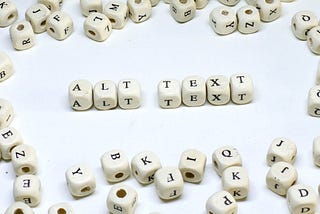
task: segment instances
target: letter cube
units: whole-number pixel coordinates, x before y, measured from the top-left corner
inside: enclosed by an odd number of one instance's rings
[[[125,25],[127,22],[129,15],[129,10],[127,4],[117,0],[111,0],[106,4],[104,8],[103,13],[108,17],[112,24],[112,28],[115,29],[122,29]]]
[[[16,22],[10,26],[10,35],[13,47],[17,50],[25,50],[30,48],[34,46],[35,44],[35,36],[32,27],[30,23],[26,21],[18,21],[20,22]]]
[[[316,26],[309,31],[307,35],[307,43],[310,50],[315,54],[319,55],[320,53],[320,26]]]
[[[224,146],[215,150],[212,156],[212,161],[214,169],[215,169],[219,176],[221,176],[224,170],[229,167],[234,166],[242,166],[242,160],[240,155],[237,149],[231,146]]]
[[[289,209],[292,214],[314,214],[316,210],[318,202],[318,197],[316,193],[313,189],[312,187],[306,185],[300,184],[296,184],[289,188],[287,194],[287,202]]]
[[[36,174],[37,172],[38,165],[37,161],[37,157],[35,149],[32,146],[24,144],[22,144],[13,148],[11,152],[11,158],[14,170],[16,175],[19,176],[25,174]]]
[[[94,101],[94,106],[99,110],[107,110],[112,109],[117,107],[118,100],[117,95],[117,90],[116,86],[114,82],[109,80],[103,80],[105,81],[101,81],[95,84],[93,91]]]
[[[51,12],[54,12],[60,10],[63,3],[63,0],[38,0],[38,3],[45,5]]]
[[[11,160],[12,151],[14,148],[15,147],[22,144],[23,142],[22,138],[20,134],[15,128],[11,127],[7,127],[0,130],[0,147],[2,159],[7,160]]]
[[[206,214],[237,214],[238,210],[238,206],[236,201],[229,192],[225,191],[215,192],[212,196],[210,196],[206,203]]]
[[[3,52],[0,52],[0,82],[7,80],[7,79],[13,75],[14,71],[13,64],[9,56]]]
[[[10,102],[4,99],[0,99],[0,129],[7,127],[11,124],[12,121],[14,116],[14,112],[13,107]]]
[[[26,204],[22,202],[14,202],[13,204],[8,207],[4,214],[34,214],[33,210]]]
[[[193,107],[200,106],[204,105],[204,104],[206,100],[206,85],[205,81],[202,77],[198,76],[191,76],[186,78],[185,78],[182,83],[182,99],[183,103],[187,106]]]
[[[282,161],[285,162],[289,162],[287,163],[293,164],[295,160],[297,152],[297,148],[295,144],[290,140],[286,138],[281,137],[273,140],[269,148],[267,156],[267,162],[269,166],[272,166],[274,163]]]
[[[181,89],[180,84],[178,80],[171,79],[167,79],[165,80],[161,80],[158,85],[158,99],[160,107],[163,108],[167,109],[174,108],[178,108],[181,104]]]
[[[104,41],[111,35],[112,29],[112,25],[109,19],[103,14],[94,12],[89,14],[84,23],[84,28],[86,35],[91,39],[100,42]]]
[[[129,15],[132,21],[136,23],[140,23],[145,21],[150,18],[152,12],[152,8],[150,0],[128,0],[127,3],[129,11]]]
[[[219,2],[227,6],[235,6],[237,4],[239,4],[237,3],[241,0],[218,0]]]
[[[313,12],[306,10],[302,11],[300,11],[296,13],[293,17],[291,21],[291,27],[294,34],[298,39],[303,40],[307,40],[307,35],[310,30],[314,27],[318,26],[318,18]]]
[[[313,156],[314,164],[320,167],[320,136],[319,136],[315,138],[314,137],[313,144]]]
[[[248,5],[243,7],[242,7],[237,11],[238,25],[238,31],[244,34],[250,34],[259,31],[261,23],[260,18],[259,11],[253,6]]]
[[[194,183],[199,183],[202,181],[204,174],[206,163],[206,155],[203,153],[195,149],[191,149],[184,151],[181,155],[179,163],[179,169],[183,177],[183,180],[187,182]]]
[[[256,4],[256,8],[259,10],[260,16],[261,21],[268,22],[269,22],[273,21],[277,19],[281,16],[282,8],[280,0],[257,0]]]
[[[315,86],[309,90],[308,101],[308,111],[309,115],[316,117],[320,117],[320,86],[318,85],[319,86]]]
[[[101,13],[102,13],[102,0],[80,0],[80,5],[82,14],[86,17],[90,15],[89,14],[94,12]]]
[[[87,110],[91,108],[93,104],[93,100],[92,93],[93,91],[92,86],[90,82],[86,80],[75,80],[70,84],[69,89],[69,102],[72,109],[80,111]]]
[[[285,196],[287,194],[287,190],[295,183],[298,177],[297,171],[294,166],[289,163],[285,162],[277,162],[271,166],[267,174],[266,178],[266,182],[269,189],[275,193],[279,195]]]
[[[48,17],[49,17],[51,13],[50,11],[45,5],[41,4],[36,4],[30,7],[29,7],[25,14],[25,19],[30,22],[31,25],[34,32],[35,33],[42,33],[46,31],[46,21]]]
[[[241,104],[246,104],[250,103],[253,99],[254,89],[252,78],[247,74],[241,73],[237,73],[239,74],[234,74],[230,77],[231,97],[232,101],[236,104],[243,105]]]
[[[16,6],[13,1],[9,0],[3,0],[1,1],[0,2],[0,27],[6,27],[10,25],[16,21],[18,17],[18,12]]]
[[[164,200],[171,200],[177,198],[182,195],[184,186],[184,182],[181,173],[178,168],[174,167],[165,167],[156,171],[154,181],[157,193],[160,198]]]
[[[153,152],[149,151],[144,151],[137,154],[132,158],[131,163],[131,169],[134,176],[139,183],[144,184],[149,184],[153,182],[154,180],[154,175],[157,170],[161,168],[161,164],[159,159]]]
[[[75,213],[73,209],[69,204],[65,203],[57,203],[59,204],[55,204],[50,207],[48,211],[48,214],[75,214]]]
[[[123,151],[119,150],[113,150],[106,152],[101,158],[101,165],[105,176],[108,182],[118,182],[122,181],[126,179],[130,176],[131,172],[130,169],[130,165],[127,157]]]
[[[83,197],[87,196],[91,194],[95,191],[96,185],[96,183],[94,175],[92,170],[89,166],[81,164],[78,164],[71,167],[67,170],[65,175],[66,177],[67,185],[70,192],[74,197]]]
[[[16,178],[13,185],[13,193],[15,201],[20,201],[25,203],[31,207],[36,207],[34,206],[40,205],[39,204],[41,200],[41,185],[40,181],[38,177],[34,175],[21,175]]]
[[[209,16],[210,20],[210,24],[212,28],[217,34],[222,35],[227,35],[233,33],[237,28],[237,23],[238,23],[237,19],[236,14],[231,8],[224,6],[219,6],[221,7],[217,7],[212,10]]]
[[[208,78],[206,82],[207,94],[207,101],[213,105],[223,105],[227,104],[230,100],[230,89],[229,80],[226,76],[220,75],[213,75]]]
[[[121,80],[118,85],[118,101],[120,108],[125,109],[135,109],[140,107],[141,103],[141,89],[140,84],[137,80],[129,79],[124,79],[126,80]]]
[[[194,0],[171,0],[170,3],[170,11],[171,15],[176,21],[180,23],[184,23],[189,21],[195,17],[196,9],[196,4]]]
[[[67,13],[60,11],[55,11],[57,12],[53,12],[47,19],[47,24],[46,29],[48,34],[55,39],[60,41],[65,39],[71,35],[73,31],[73,22],[71,18]]]
[[[138,197],[136,190],[131,187],[127,185],[121,184],[117,184],[119,185],[115,185],[111,188],[107,197],[107,206],[111,214],[134,214],[137,203]]]

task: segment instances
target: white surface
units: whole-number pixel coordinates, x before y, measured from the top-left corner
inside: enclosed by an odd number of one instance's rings
[[[298,183],[310,185],[316,190],[319,183],[320,169],[313,164],[312,155],[312,139],[320,134],[319,127],[320,120],[307,115],[307,97],[309,89],[314,85],[319,57],[312,54],[308,49],[306,42],[298,41],[291,32],[290,23],[293,14],[300,10],[307,9],[314,11],[320,17],[320,0],[298,0],[292,3],[283,3],[283,15],[273,23],[263,23],[261,31],[252,35],[243,35],[237,32],[225,37],[216,35],[210,27],[208,17],[211,10],[221,4],[214,0],[210,1],[207,7],[197,12],[195,19],[185,24],[177,24],[170,15],[169,6],[161,2],[153,10],[151,19],[141,24],[135,24],[130,20],[123,30],[115,30],[106,42],[98,43],[87,38],[83,31],[84,18],[81,14],[79,1],[66,0],[62,9],[72,16],[75,26],[75,32],[64,41],[58,42],[45,33],[36,36],[36,46],[29,50],[21,52],[14,51],[10,43],[9,28],[0,29],[0,49],[8,54],[13,60],[16,72],[10,79],[0,84],[0,97],[11,101],[15,109],[16,115],[12,125],[20,131],[26,143],[33,145],[37,151],[40,163],[39,174],[42,184],[43,197],[40,206],[34,209],[36,214],[44,214],[51,205],[60,202],[69,202],[79,214],[93,213],[98,214],[107,213],[106,198],[111,185],[105,181],[99,159],[104,152],[113,149],[121,149],[125,151],[129,159],[139,152],[146,149],[155,152],[160,158],[163,166],[178,166],[180,155],[186,149],[195,148],[205,153],[208,159],[204,180],[198,185],[186,183],[183,196],[177,200],[166,203],[161,201],[157,196],[154,185],[142,186],[132,177],[125,182],[137,190],[139,197],[136,213],[141,214],[157,211],[164,213],[205,213],[205,203],[210,195],[222,189],[220,179],[215,172],[211,164],[211,154],[218,147],[229,144],[235,146],[242,156],[243,166],[248,170],[250,181],[250,191],[248,199],[239,203],[239,213],[289,213],[286,200],[267,189],[264,179],[268,170],[266,159],[268,147],[274,138],[284,136],[297,143],[298,153],[295,165],[299,174]],[[255,88],[255,95],[253,103],[241,106],[230,104],[223,106],[214,106],[207,104],[201,107],[182,107],[171,110],[159,109],[157,98],[157,85],[160,80],[170,78],[181,80],[190,75],[199,75],[206,78],[214,74],[223,74],[229,76],[237,72],[247,72],[252,76]],[[116,82],[124,78],[133,78],[140,81],[142,89],[142,106],[136,110],[124,110],[98,111],[93,109],[85,112],[73,112],[68,103],[68,86],[74,79],[88,79],[93,84],[106,78]],[[77,163],[87,163],[94,169],[97,180],[97,190],[92,196],[78,200],[73,199],[67,189],[64,173],[67,168]],[[15,175],[10,162],[1,161],[0,166],[0,214],[13,202],[12,186]],[[19,10],[19,21],[23,18],[25,10],[31,5],[31,1],[15,0]],[[245,1],[241,1],[235,8],[245,5]]]

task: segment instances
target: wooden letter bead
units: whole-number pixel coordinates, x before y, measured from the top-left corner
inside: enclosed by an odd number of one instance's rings
[[[230,77],[231,94],[231,98],[234,103],[239,104],[245,104],[249,103],[253,100],[253,96],[254,92],[253,82],[251,78],[248,74],[242,74],[238,73],[240,74],[235,74]]]
[[[222,191],[215,193],[211,196],[209,198],[206,203],[206,214],[237,214],[238,208],[237,202],[236,201],[229,192],[225,191]]]
[[[147,151],[143,151],[134,156],[131,162],[131,169],[134,176],[139,183],[144,184],[149,184],[153,182],[154,180],[154,175],[157,170],[161,168],[161,164],[159,159],[153,152]]]
[[[309,11],[299,11],[301,12],[297,12],[293,17],[291,21],[291,27],[294,34],[298,39],[303,40],[307,40],[307,35],[310,30],[314,27],[318,26],[318,19],[316,15],[313,12]]]
[[[11,127],[6,127],[8,128],[1,129],[0,132],[0,145],[1,155],[4,160],[11,160],[12,151],[14,148],[15,147],[22,144],[23,142],[22,138],[20,134],[15,128]]]
[[[128,0],[127,2],[129,11],[129,15],[132,21],[136,23],[140,23],[146,21],[151,16],[152,8],[150,0]]]
[[[313,28],[308,32],[307,37],[307,43],[310,50],[314,53],[318,55],[320,54],[320,26],[318,26]]]
[[[210,24],[212,28],[217,34],[222,35],[227,35],[233,33],[237,28],[237,19],[236,14],[231,8],[223,6],[221,6],[212,10],[212,12],[210,14]]]
[[[89,14],[84,23],[84,28],[86,35],[91,39],[100,42],[104,41],[111,35],[112,29],[112,25],[109,19],[103,14],[94,12]]]
[[[214,168],[218,174],[220,176],[221,176],[223,171],[227,168],[233,166],[242,166],[242,160],[240,155],[237,149],[233,147],[229,146],[223,146],[225,147],[221,147],[214,151],[213,155],[212,156],[212,161]]]
[[[319,136],[315,138],[313,142],[313,156],[314,164],[320,167],[320,136]]]
[[[0,52],[0,82],[7,80],[10,76],[11,77],[14,72],[13,64],[9,56],[4,53],[5,52]]]
[[[75,212],[74,212],[72,207],[69,204],[65,203],[59,203],[54,205],[53,205],[49,208],[48,213],[49,214],[75,214]]]
[[[318,197],[316,193],[313,189],[312,187],[306,185],[299,184],[295,185],[294,185],[288,189],[287,196],[287,201],[289,209],[292,214],[314,214],[316,210],[318,201]]]
[[[45,5],[51,12],[54,12],[60,10],[63,3],[63,0],[38,0],[38,3]]]
[[[282,138],[277,138],[273,140],[269,148],[267,156],[267,162],[269,166],[272,166],[274,163],[284,161],[282,162],[287,162],[291,164],[293,164],[295,160],[297,152],[297,148],[295,144],[290,140],[286,138],[280,137]]]
[[[242,167],[237,166],[233,166],[224,170],[222,174],[222,185],[223,189],[229,192],[236,200],[240,200],[246,198],[248,194],[249,190],[249,177],[247,171]]]
[[[138,197],[136,190],[129,186],[122,184],[117,184],[119,185],[115,185],[111,188],[107,197],[107,206],[111,214],[134,214],[137,203]]]
[[[255,7],[249,5],[247,6],[242,7],[237,11],[238,23],[238,31],[244,34],[250,34],[259,31],[261,22],[259,12]]]
[[[100,110],[108,110],[117,107],[118,100],[117,95],[117,89],[115,83],[109,80],[105,80],[97,83],[96,84],[94,87],[93,93],[94,97],[94,107]]]
[[[308,99],[308,113],[312,116],[316,117],[320,117],[320,86],[314,86],[314,87],[310,89]]]
[[[30,23],[26,21],[20,21],[11,25],[10,30],[10,35],[13,47],[17,50],[25,50],[30,48],[34,46],[35,44],[35,36],[32,27]]]
[[[8,207],[4,214],[34,214],[33,210],[25,203],[21,202],[16,202],[14,203]]]
[[[31,146],[29,145],[23,144],[13,148],[11,154],[11,158],[14,170],[16,175],[19,176],[25,174],[36,174],[37,172],[38,165],[37,161],[37,157],[35,149]]]
[[[121,80],[118,85],[118,101],[120,108],[125,109],[135,109],[140,107],[141,103],[141,90],[140,83],[136,80],[130,79],[126,79],[128,80]]]
[[[167,79],[165,80],[161,80],[158,85],[158,98],[160,107],[163,108],[167,109],[174,108],[178,108],[181,104],[181,89],[180,84],[178,80],[171,79]]]
[[[108,182],[119,182],[124,180],[128,178],[131,174],[129,161],[128,161],[127,157],[123,151],[119,150],[111,150],[113,151],[106,152],[101,158],[101,165],[105,176]]]
[[[67,13],[60,11],[56,11],[49,16],[47,20],[47,24],[46,29],[48,34],[52,37],[57,40],[63,40],[70,36],[72,34],[73,30],[73,22],[71,18]]]
[[[172,16],[176,21],[180,23],[184,23],[189,21],[194,18],[196,11],[196,4],[194,0],[171,0],[170,3],[170,11]]]
[[[101,13],[102,11],[102,0],[80,0],[80,5],[82,14],[86,17],[89,16],[90,13],[95,12]]]
[[[129,15],[129,10],[127,4],[117,0],[112,0],[106,4],[104,8],[103,13],[108,17],[112,24],[112,28],[115,29],[122,29],[125,25],[127,22]]]
[[[85,165],[82,165],[78,164],[80,165],[75,165],[71,167],[67,170],[65,175],[66,177],[67,185],[70,192],[74,197],[83,197],[87,196],[91,194],[95,191],[96,185],[95,177],[91,168]]]
[[[91,108],[93,104],[93,100],[92,91],[93,91],[92,86],[90,82],[86,80],[75,80],[70,84],[69,89],[69,102],[72,109],[81,111],[90,109]]]
[[[266,177],[266,181],[268,188],[278,195],[282,195],[283,196],[287,194],[287,190],[295,183],[298,177],[297,171],[296,170],[294,166],[286,162],[277,162],[271,166],[268,172]]]
[[[18,17],[18,12],[16,6],[12,0],[4,0],[0,1],[0,27],[6,27],[10,25],[16,21]]]
[[[280,0],[257,0],[256,6],[259,11],[261,21],[268,22],[274,21],[280,17],[282,8]]]
[[[223,105],[227,104],[230,100],[230,89],[229,80],[226,76],[220,75],[216,75],[209,77],[206,82],[207,94],[207,101],[213,105]]]
[[[13,190],[14,196],[15,201],[20,201],[25,203],[31,207],[35,207],[36,206],[40,203],[41,199],[41,185],[40,181],[38,177],[34,175],[21,175],[15,179],[13,186]]]
[[[13,107],[10,102],[4,99],[0,99],[0,129],[7,127],[11,124],[12,121],[14,116],[14,112]]]
[[[154,181],[157,193],[160,198],[164,200],[171,200],[177,198],[182,195],[184,184],[183,178],[178,168],[172,167],[165,167],[156,171]]]
[[[205,169],[206,163],[206,155],[203,153],[197,150],[193,149],[190,149],[183,152],[180,158],[179,167],[179,171],[180,169],[184,181],[192,183],[199,183],[202,181]]]
[[[235,6],[237,4],[239,4],[237,3],[241,0],[218,0],[219,2],[225,5],[230,6]]]
[[[182,100],[185,105],[188,106],[192,107],[201,106],[205,103],[206,99],[206,85],[205,81],[202,77],[196,76],[192,76],[185,78],[182,83]]]
[[[51,13],[50,11],[45,5],[41,4],[35,4],[28,9],[25,14],[25,19],[31,23],[34,33],[42,33],[46,31],[46,21],[49,16]]]

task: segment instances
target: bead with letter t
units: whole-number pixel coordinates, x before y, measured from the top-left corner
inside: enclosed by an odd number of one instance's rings
[[[125,109],[135,109],[140,107],[141,103],[141,89],[140,84],[137,80],[129,79],[124,79],[126,80],[121,80],[118,85],[118,101],[120,108]]]

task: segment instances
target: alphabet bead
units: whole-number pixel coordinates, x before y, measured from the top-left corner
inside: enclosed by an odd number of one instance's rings
[[[48,17],[49,17],[51,13],[50,11],[45,5],[41,4],[35,4],[28,9],[25,14],[25,19],[30,22],[31,25],[34,32],[35,33],[42,33],[46,31],[46,21]]]
[[[238,210],[238,206],[236,201],[229,192],[225,191],[215,192],[212,196],[210,196],[206,203],[206,213],[209,214],[237,214]]]
[[[25,203],[31,207],[35,207],[36,206],[40,203],[41,199],[41,185],[40,181],[38,177],[34,175],[21,175],[15,179],[13,186],[13,192],[15,201],[20,201]]]
[[[194,183],[199,183],[202,181],[205,169],[206,163],[206,155],[203,153],[195,149],[191,149],[184,151],[181,155],[179,165],[179,169],[183,177],[183,180],[187,182]]]
[[[51,12],[54,12],[60,10],[63,3],[63,0],[38,0],[38,3],[45,5]]]
[[[174,108],[178,108],[181,104],[181,89],[180,84],[178,80],[171,79],[167,79],[165,80],[161,80],[158,85],[158,96],[159,104],[161,108],[169,109]]]
[[[320,136],[319,136],[315,138],[314,137],[313,144],[313,156],[314,164],[320,167]]]
[[[113,1],[109,1],[105,6],[103,12],[110,20],[112,24],[112,28],[115,29],[122,29],[125,25],[127,22],[129,15],[129,10],[127,4],[117,0],[111,0]]]
[[[86,80],[75,80],[70,84],[69,89],[69,102],[72,109],[80,111],[87,110],[91,108],[93,104],[92,91],[92,86],[90,82]]]
[[[230,100],[230,89],[229,80],[226,76],[220,75],[213,75],[208,78],[206,82],[207,94],[207,101],[213,105],[223,105],[227,104]]]
[[[93,92],[94,98],[94,106],[99,110],[108,110],[117,107],[118,102],[117,94],[117,90],[116,86],[114,82],[109,80],[103,80],[105,81],[101,81],[95,84]]]
[[[283,195],[283,196],[287,194],[287,190],[295,183],[298,177],[297,171],[296,170],[294,166],[289,163],[285,162],[277,162],[271,166],[267,174],[266,178],[266,182],[269,189],[275,193],[279,195]]]
[[[4,99],[0,99],[0,129],[7,127],[11,124],[12,121],[14,116],[14,112],[13,107],[10,102]]]
[[[287,196],[287,201],[289,209],[292,214],[311,214],[315,213],[317,206],[318,201],[317,196],[315,192],[312,187],[306,185],[300,184],[296,184],[298,185],[294,185],[288,189]]]
[[[149,184],[153,182],[154,180],[154,175],[157,170],[161,168],[161,164],[159,159],[153,152],[149,151],[143,151],[134,156],[132,160],[131,161],[131,169],[132,171],[134,176],[139,183],[144,184]]]
[[[307,35],[310,30],[318,25],[318,19],[316,15],[313,12],[304,10],[304,11],[297,12],[293,17],[291,21],[291,27],[294,34],[298,39],[303,40],[307,40]]]
[[[242,105],[240,104],[245,104],[249,103],[253,100],[253,96],[254,92],[253,82],[251,78],[248,74],[240,73],[236,74],[235,74],[230,77],[231,97],[232,101],[237,104]]]
[[[239,4],[237,3],[241,0],[218,0],[219,2],[225,5],[230,6],[235,6],[237,4]]]
[[[101,158],[101,165],[105,176],[108,182],[119,182],[124,180],[128,178],[129,177],[131,172],[129,162],[124,152],[120,150],[113,150],[105,153]]]
[[[158,196],[162,199],[165,200],[171,200],[177,198],[182,195],[184,186],[183,178],[178,168],[172,167],[165,167],[156,171],[154,181]]]
[[[286,138],[281,137],[273,140],[269,148],[267,156],[267,162],[269,166],[272,166],[274,163],[282,161],[285,162],[289,162],[287,163],[293,164],[295,160],[297,152],[297,148],[295,144],[290,140]]]
[[[316,117],[320,117],[320,85],[312,87],[309,91],[308,102],[308,111],[309,115]]]
[[[94,12],[101,13],[102,11],[102,0],[80,0],[80,5],[82,14],[86,17],[89,16],[90,13]]]
[[[171,15],[176,21],[180,23],[184,23],[189,21],[194,18],[196,11],[196,4],[194,0],[170,0],[170,11]]]
[[[2,82],[6,80],[13,75],[14,71],[13,64],[9,56],[3,52],[0,52],[0,82]]]
[[[231,8],[224,6],[219,6],[221,7],[214,8],[210,14],[210,24],[212,28],[217,34],[222,35],[227,35],[233,33],[237,28],[237,19],[236,14]]]
[[[49,214],[75,214],[74,210],[73,209],[69,204],[65,203],[60,203],[53,205],[49,208],[48,213]]]
[[[141,89],[140,84],[137,80],[129,79],[124,79],[126,80],[121,80],[118,85],[118,101],[120,108],[125,109],[135,109],[140,107],[141,103]]]
[[[201,106],[205,103],[206,99],[206,85],[205,81],[202,77],[196,76],[192,76],[185,78],[182,83],[182,100],[185,105],[188,106],[192,107]]]
[[[238,25],[238,31],[244,34],[250,34],[259,31],[261,22],[259,12],[255,7],[249,5],[247,6],[242,7],[237,11]]]
[[[37,159],[36,151],[35,150],[32,146],[24,144],[17,146],[13,148],[11,154],[11,158],[14,170],[16,175],[19,176],[25,174],[36,174],[38,166]]]
[[[222,185],[223,189],[229,192],[236,200],[240,200],[246,198],[248,194],[249,190],[249,177],[247,171],[242,167],[237,166],[233,166],[224,170],[221,177],[222,179]]]
[[[315,54],[319,55],[320,53],[320,26],[318,26],[313,28],[308,32],[307,37],[307,43],[310,50]]]
[[[95,177],[94,176],[93,172],[89,166],[81,164],[79,164],[71,167],[67,170],[65,175],[67,183],[68,188],[71,194],[75,197],[83,197],[87,196],[91,194],[95,191],[96,185]]]
[[[17,50],[25,50],[30,48],[34,46],[35,44],[35,36],[32,27],[30,23],[26,21],[20,21],[11,25],[10,30],[10,35],[13,47]]]
[[[72,34],[73,30],[73,22],[71,18],[67,13],[60,11],[56,11],[51,14],[46,21],[47,23],[46,29],[48,34],[53,38],[57,40],[63,40],[70,36]]]
[[[280,0],[256,0],[256,8],[259,10],[260,16],[261,21],[267,22],[271,22],[277,19],[281,16],[282,8]]]
[[[104,41],[111,35],[112,29],[112,25],[109,19],[105,15],[100,13],[93,12],[89,14],[84,23],[84,28],[86,35],[91,39],[100,42]]]
[[[1,1],[0,2],[0,27],[6,27],[10,25],[16,21],[18,17],[18,12],[16,6],[13,1],[9,0],[3,0]]]
[[[34,214],[33,210],[26,204],[22,202],[14,202],[13,204],[8,207],[4,214],[20,214],[18,213],[23,214]]]
[[[129,15],[132,21],[136,23],[141,23],[145,21],[150,18],[152,10],[152,8],[150,0],[128,0],[127,3],[129,11]]]
[[[214,168],[218,174],[220,176],[221,176],[223,171],[227,168],[233,166],[242,166],[242,160],[240,155],[237,149],[233,147],[229,146],[224,146],[215,150],[212,156],[212,161]]]
[[[11,127],[6,127],[8,128],[1,129],[0,132],[0,145],[1,155],[4,160],[11,160],[12,151],[14,148],[15,147],[22,144],[23,142],[22,138],[20,134],[15,128]]]
[[[111,214],[131,214],[135,213],[135,209],[137,204],[138,199],[138,195],[135,189],[127,185],[121,184],[117,184],[119,185],[115,185],[111,188],[107,197],[107,206]]]

